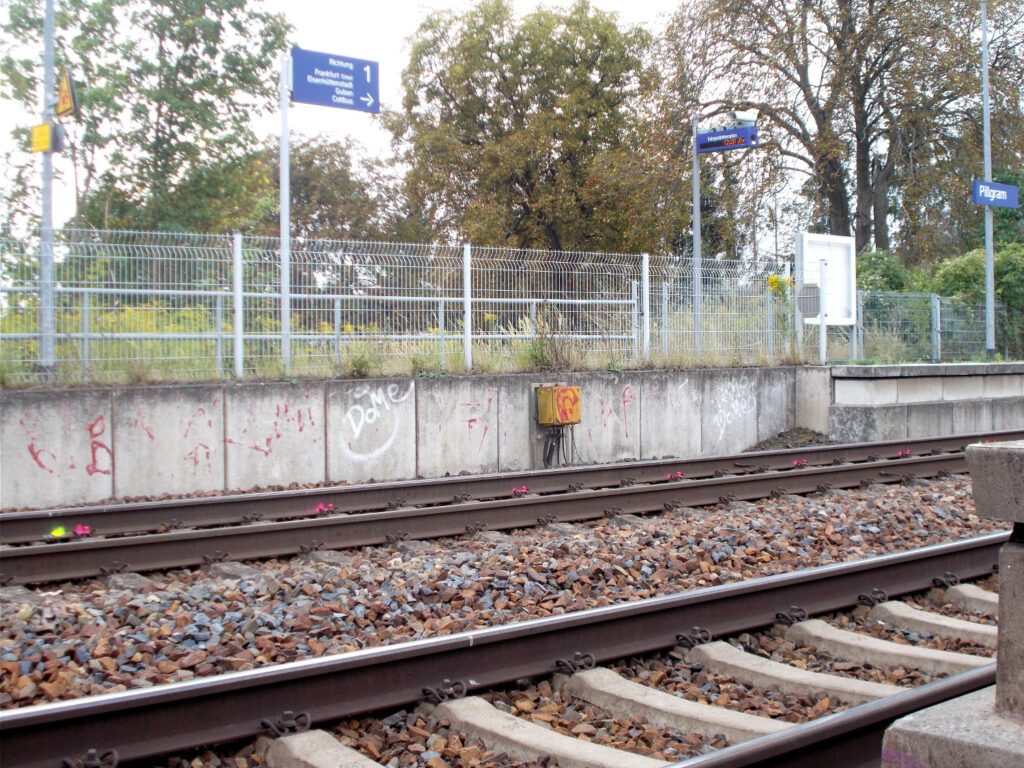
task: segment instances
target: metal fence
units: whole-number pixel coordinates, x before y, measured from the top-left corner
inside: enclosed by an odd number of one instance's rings
[[[280,242],[273,238],[79,230],[64,230],[58,234],[52,290],[40,290],[37,240],[0,239],[0,375],[6,383],[46,380],[70,383],[296,376],[314,376],[621,367],[649,363],[753,363],[782,357],[790,344],[785,302],[767,288],[767,277],[787,274],[788,266],[706,260],[698,277],[685,259],[617,254],[536,251],[429,244],[292,240],[288,267],[282,266]],[[696,279],[704,286],[699,307],[693,300]],[[47,345],[41,328],[54,328]],[[52,306],[42,307],[42,296],[53,296]]]
[[[855,358],[882,362],[925,361],[937,362],[981,358],[986,354],[985,307],[983,303],[972,304],[935,294],[884,292],[858,292],[858,323],[853,341]],[[1003,305],[996,303],[997,351],[1007,357],[1019,355],[1019,340],[1014,338],[1014,329],[1019,330],[1020,317],[1015,316]]]
[[[626,367],[640,365],[755,364],[802,357],[795,343],[787,264],[705,260],[698,275],[683,257],[517,250],[456,245],[292,240],[288,265],[284,265],[278,239],[221,235],[65,230],[58,234],[51,291],[40,290],[37,239],[0,238],[0,383],[43,381],[67,383],[318,376]],[[874,349],[896,350],[892,338],[899,337],[906,359],[928,359],[940,341],[939,359],[980,353],[972,340],[975,327],[983,345],[983,320],[961,309],[941,299],[942,325],[937,337],[929,322],[932,299],[907,298],[906,293],[862,296],[864,322],[853,336],[867,355]],[[54,328],[48,344],[40,329]],[[42,306],[42,296],[53,296],[51,307]]]

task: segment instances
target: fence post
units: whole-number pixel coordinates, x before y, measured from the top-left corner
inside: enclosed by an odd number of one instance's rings
[[[239,380],[243,377],[244,365],[244,300],[242,287],[243,283],[242,252],[242,236],[239,232],[233,235],[233,306],[234,312],[233,337],[234,377]]]
[[[341,333],[342,329],[341,324],[342,314],[341,297],[334,298],[334,309],[333,307],[334,321],[335,355],[336,367],[339,373],[341,369]]]
[[[774,316],[774,301],[772,293],[769,291],[763,294],[766,306],[766,337],[767,355],[769,363],[775,364],[775,339]]]
[[[281,240],[280,261],[280,315],[281,361],[285,373],[290,372],[290,288],[290,238],[286,237]]]
[[[819,319],[819,356],[821,365],[825,365],[828,359],[827,350],[827,318],[826,307],[827,285],[827,264],[823,259],[819,264],[819,311],[818,315]]]
[[[930,296],[931,302],[931,322],[932,360],[935,362],[941,362],[942,358],[941,337],[941,312],[940,297],[933,292]]]
[[[439,297],[438,302],[438,321],[439,343],[439,367],[442,372],[445,368],[445,301],[444,297]]]
[[[215,353],[217,364],[217,373],[218,377],[223,377],[223,295],[219,293],[215,296],[215,328],[216,332],[215,339]]]
[[[467,372],[472,371],[472,301],[471,278],[471,244],[465,243],[463,250],[463,322],[464,326],[463,337],[463,349],[464,367]]]
[[[642,357],[644,362],[648,362],[650,355],[650,338],[651,334],[650,311],[650,258],[648,253],[642,254],[642,281],[641,285],[642,305]]]
[[[664,280],[661,284],[661,328],[660,330],[662,351],[667,363],[668,351],[668,323],[669,311],[668,290],[669,282]]]
[[[786,322],[784,325],[786,335],[785,344],[787,358],[791,361],[793,360],[793,340],[795,328],[789,333],[789,324],[794,322],[793,314],[787,312]],[[790,298],[794,307],[796,303],[796,292],[795,285],[790,283],[791,275],[791,264],[787,261],[784,265],[784,278],[786,282],[786,295]]]
[[[639,312],[639,288],[638,281],[632,279],[631,284],[631,297],[632,301],[631,308],[631,332],[633,359],[637,361],[639,354],[639,341],[638,336],[639,332],[640,320],[638,316]]]
[[[855,331],[857,342],[857,348],[855,354],[855,359],[862,359],[864,355],[863,331],[864,327],[863,322],[864,315],[863,308],[863,296],[864,292],[861,290],[856,291],[857,314],[855,326]]]
[[[82,376],[84,382],[88,380],[88,374],[90,351],[90,339],[89,296],[87,290],[81,294],[81,302],[80,317],[82,341],[81,346],[81,358]]]

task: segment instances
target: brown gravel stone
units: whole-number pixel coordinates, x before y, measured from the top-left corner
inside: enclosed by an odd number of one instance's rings
[[[627,523],[611,520],[423,542],[412,548],[370,547],[348,550],[339,558],[297,558],[248,564],[258,576],[227,581],[211,578],[203,568],[150,574],[144,592],[111,590],[99,579],[30,591],[36,602],[0,605],[0,661],[16,664],[18,670],[0,674],[0,698],[4,707],[105,692],[121,684],[122,676],[156,684],[203,674],[266,665],[581,610],[946,541],[1005,528],[974,517],[969,478],[955,477],[912,486],[876,485],[862,491],[826,493],[707,508],[696,513],[666,512]],[[25,698],[16,678],[29,661],[37,698]],[[55,650],[56,667],[39,671],[31,658],[47,649]],[[97,657],[117,660],[114,669],[88,666]]]

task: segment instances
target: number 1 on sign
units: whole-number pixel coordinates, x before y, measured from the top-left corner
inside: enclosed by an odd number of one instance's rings
[[[364,70],[366,74],[366,79],[367,83],[371,82],[371,69],[370,65],[365,65]]]

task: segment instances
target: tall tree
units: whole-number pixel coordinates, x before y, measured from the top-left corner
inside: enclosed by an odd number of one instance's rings
[[[642,29],[619,29],[614,16],[592,8],[583,0],[566,10],[538,10],[517,22],[506,0],[485,0],[465,14],[439,13],[426,18],[414,37],[410,63],[404,74],[404,112],[390,117],[393,130],[406,148],[411,196],[431,223],[435,235],[457,235],[481,242],[563,250],[620,250],[637,247],[626,240],[631,226],[623,200],[643,192],[644,180],[632,155],[639,150],[642,116],[654,83],[654,71],[643,59],[652,39]]]
[[[827,220],[830,233],[854,236],[859,250],[873,243],[883,250],[890,246],[890,212],[896,209],[905,255],[927,248],[917,234],[929,228],[927,217],[946,222],[964,220],[955,200],[964,197],[951,166],[973,165],[972,153],[981,146],[971,126],[978,119],[978,4],[972,0],[771,0],[755,4],[734,0],[704,0],[679,13],[668,33],[672,64],[691,73],[684,87],[695,105],[714,112],[729,108],[758,109],[780,165],[790,164],[810,181],[815,218]],[[991,2],[993,29],[993,77],[997,122],[1015,134],[1020,121],[1024,16],[1019,0]],[[995,142],[1013,158],[1021,155],[1009,141]]]
[[[255,142],[248,124],[253,114],[271,108],[276,88],[273,71],[277,55],[284,49],[288,26],[281,17],[259,10],[259,0],[57,0],[57,65],[69,65],[78,83],[81,114],[72,131],[78,198],[80,204],[99,186],[137,210],[135,226],[157,228],[167,226],[167,196],[192,168],[218,158],[245,156]],[[11,88],[9,95],[22,101],[29,112],[34,111],[39,75],[36,58],[42,29],[42,5],[34,0],[11,0],[3,31],[7,52],[0,61],[0,67]]]

